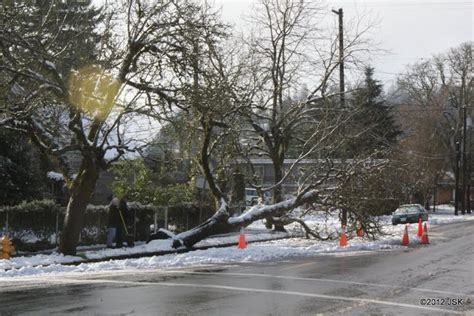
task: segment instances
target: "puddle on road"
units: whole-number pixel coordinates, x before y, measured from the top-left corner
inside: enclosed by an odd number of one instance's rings
[[[215,267],[217,268],[207,268],[193,269],[192,271],[196,273],[215,273],[224,272],[228,270],[224,268],[219,268]]]

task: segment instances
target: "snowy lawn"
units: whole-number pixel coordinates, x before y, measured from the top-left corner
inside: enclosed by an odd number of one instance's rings
[[[63,256],[58,254],[44,255],[37,255],[30,257],[15,257],[10,260],[0,260],[0,277],[10,277],[40,275],[49,273],[68,272],[84,272],[127,269],[170,268],[251,262],[282,260],[295,257],[308,257],[328,254],[401,249],[400,243],[405,225],[391,225],[391,216],[384,216],[380,218],[383,225],[384,234],[378,240],[374,241],[363,238],[352,238],[347,247],[340,247],[337,240],[327,241],[308,240],[303,238],[297,237],[289,239],[274,240],[249,244],[243,251],[236,248],[238,237],[234,234],[208,238],[195,245],[195,247],[206,247],[234,243],[235,246],[192,251],[180,254],[169,254],[136,259],[108,260],[110,257],[172,250],[170,240],[158,240],[131,248],[113,249],[104,249],[84,252],[81,256]],[[469,220],[474,220],[474,215],[454,216],[454,209],[450,206],[442,206],[437,208],[437,213],[430,213],[428,225],[438,225]],[[338,233],[340,225],[336,216],[330,217],[319,214],[306,219],[309,226],[316,226],[325,233]],[[270,233],[263,229],[263,223],[254,223],[246,229],[247,241],[255,241],[289,236],[284,233]],[[417,224],[409,225],[410,240],[411,244],[417,244],[419,240],[416,236]],[[108,261],[93,263],[81,263],[77,265],[65,265],[63,263],[80,262],[85,259],[103,259]]]

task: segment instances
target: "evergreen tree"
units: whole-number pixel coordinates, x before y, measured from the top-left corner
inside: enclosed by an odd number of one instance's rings
[[[374,154],[377,157],[383,157],[383,152],[391,148],[397,142],[397,138],[401,133],[396,123],[390,108],[383,96],[383,86],[378,80],[374,79],[374,68],[368,66],[365,70],[365,78],[361,87],[357,89],[353,96],[353,109],[356,113],[349,129],[349,142],[345,154],[349,157],[366,156]]]
[[[110,109],[112,99],[115,95],[118,84],[111,87],[112,75],[105,75],[101,68],[108,62],[108,58],[99,58],[99,54],[106,50],[100,50],[98,33],[103,30],[97,25],[102,18],[98,11],[90,6],[90,1],[75,1],[45,0],[43,1],[18,1],[1,7],[0,14],[0,90],[2,94],[0,101],[0,121],[15,131],[23,131],[43,154],[55,158],[67,180],[71,195],[61,238],[61,248],[64,253],[74,254],[83,219],[83,213],[91,197],[101,169],[105,168],[104,147],[99,140],[105,124],[104,118]],[[101,94],[95,92],[97,81]]]
[[[33,13],[32,18],[36,20],[33,26],[44,24],[45,32],[45,36],[54,36],[55,40],[51,43],[52,49],[58,53],[58,58],[53,61],[58,71],[65,79],[69,77],[71,69],[76,70],[84,66],[98,63],[98,44],[101,40],[101,35],[99,35],[96,28],[103,19],[100,9],[97,9],[92,6],[90,0],[43,0],[35,2],[36,4],[32,9]]]
[[[26,137],[20,134],[9,131],[5,129],[0,129],[0,205],[14,205],[24,200],[28,200],[40,198],[45,189],[46,181],[46,171],[43,166],[39,152],[28,142]]]

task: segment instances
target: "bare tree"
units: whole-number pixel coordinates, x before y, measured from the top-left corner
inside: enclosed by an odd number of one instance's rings
[[[321,28],[321,17],[331,12],[318,3],[306,1],[279,1],[261,0],[252,19],[255,28],[254,33],[248,41],[250,57],[253,61],[252,72],[257,83],[256,90],[244,113],[246,128],[247,148],[240,148],[251,167],[251,157],[265,157],[270,159],[273,167],[274,183],[265,187],[261,181],[255,181],[250,184],[260,192],[273,191],[273,203],[281,202],[284,198],[282,185],[298,163],[285,171],[284,161],[288,158],[300,160],[334,154],[338,144],[331,143],[335,134],[342,133],[341,129],[332,129],[353,114],[348,111],[328,112],[328,104],[332,103],[327,92],[339,63],[336,36],[328,37]],[[347,44],[344,51],[344,61],[355,60],[356,53],[367,48],[364,36],[368,28],[360,28],[347,38]],[[273,219],[269,217],[267,221],[268,227],[272,227]],[[276,225],[276,229],[283,229],[281,225]]]
[[[209,235],[237,229],[259,219],[265,218],[281,227],[295,221],[301,222],[307,228],[302,221],[290,215],[290,211],[304,204],[313,203],[329,207],[330,195],[336,196],[334,192],[353,175],[352,166],[339,163],[336,167],[329,159],[320,161],[321,165],[304,170],[304,176],[299,175],[299,186],[293,199],[283,202],[281,185],[289,176],[294,175],[299,162],[306,158],[316,158],[318,153],[331,154],[343,140],[340,136],[341,127],[355,114],[340,107],[337,111],[330,111],[324,101],[330,78],[337,65],[334,46],[329,50],[329,54],[323,58],[323,49],[318,52],[323,73],[318,72],[314,77],[319,77],[319,84],[302,99],[292,98],[292,94],[297,90],[308,70],[316,61],[308,56],[308,45],[314,37],[309,17],[317,11],[304,1],[262,1],[262,16],[258,16],[257,21],[264,27],[260,37],[252,39],[249,51],[236,67],[230,67],[221,50],[207,44],[207,49],[200,48],[199,64],[192,69],[194,91],[213,91],[207,96],[201,94],[200,102],[189,102],[190,111],[201,114],[199,121],[202,134],[202,144],[199,163],[215,197],[220,200],[221,205],[215,215],[201,225],[176,237],[174,246],[190,246]],[[274,206],[257,206],[241,217],[230,218],[227,194],[221,190],[209,165],[210,160],[224,140],[233,139],[232,145],[236,146],[234,164],[243,159],[251,162],[251,156],[264,155],[272,160],[275,176],[275,184],[264,188],[258,183],[252,184],[260,191],[274,190]],[[289,157],[290,146],[295,148],[295,162],[288,170],[284,171],[284,160]],[[348,59],[355,46],[350,44],[347,53]],[[201,67],[207,57],[211,68]],[[211,112],[202,103],[213,105]],[[216,52],[205,57],[203,51]],[[275,217],[281,217],[277,223]],[[214,92],[218,98],[212,97]],[[307,232],[315,236],[315,232]],[[322,97],[316,98],[317,93]]]
[[[415,189],[421,192],[424,196],[428,196],[437,183],[448,171],[455,172],[457,163],[456,152],[456,142],[462,143],[463,111],[465,106],[468,117],[473,115],[470,106],[473,96],[472,59],[472,43],[464,43],[459,46],[425,61],[411,66],[398,80],[398,92],[400,93],[398,111],[399,120],[405,132],[399,148],[401,160],[405,160],[410,167],[412,177],[410,181]]]

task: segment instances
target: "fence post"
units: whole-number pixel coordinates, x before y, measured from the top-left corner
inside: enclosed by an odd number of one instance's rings
[[[9,235],[9,220],[8,211],[6,211],[6,215],[5,228],[4,235],[7,236]]]
[[[168,229],[168,206],[166,206],[165,209],[165,220],[164,227],[167,231]]]
[[[137,237],[136,239],[137,234],[136,230],[137,226],[137,208],[134,208],[134,212],[133,225],[133,231],[134,241],[136,241]]]
[[[186,230],[190,229],[189,228],[189,210],[186,208],[185,207],[186,213]]]
[[[158,232],[157,231],[158,214],[158,210],[155,209],[154,216],[154,233]]]
[[[59,208],[56,213],[56,217],[55,230],[55,244],[58,245],[58,241],[59,225]]]

